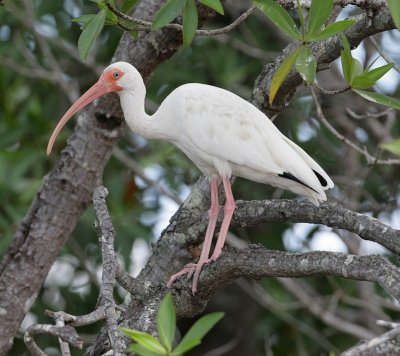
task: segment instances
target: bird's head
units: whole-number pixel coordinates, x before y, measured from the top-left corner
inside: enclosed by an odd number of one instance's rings
[[[71,117],[77,112],[92,102],[97,98],[111,92],[122,92],[123,90],[130,89],[135,84],[136,80],[131,79],[141,78],[139,73],[131,64],[124,62],[116,62],[105,68],[98,81],[90,88],[73,104],[59,121],[52,134],[48,143],[47,150],[48,155],[51,153],[55,140],[62,129]]]

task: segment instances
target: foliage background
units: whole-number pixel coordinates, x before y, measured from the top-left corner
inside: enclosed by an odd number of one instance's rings
[[[110,60],[122,32],[115,27],[106,27],[92,49],[86,63],[80,62],[76,46],[80,32],[79,25],[69,20],[82,14],[97,12],[97,5],[88,1],[70,0],[62,2],[48,0],[20,1],[0,10],[0,207],[0,257],[9,244],[17,225],[22,219],[44,176],[51,168],[71,131],[72,123],[63,131],[52,156],[47,157],[44,149],[56,121],[76,97],[90,86]],[[399,306],[382,299],[384,292],[371,283],[320,277],[295,281],[290,285],[280,279],[265,279],[258,284],[243,280],[231,286],[212,300],[207,310],[224,310],[227,314],[222,323],[205,340],[203,345],[190,354],[197,355],[240,354],[263,355],[318,354],[347,349],[357,341],[355,337],[324,321],[322,315],[311,315],[306,302],[317,300],[338,317],[377,332],[382,330],[374,324],[377,318],[398,318]],[[263,65],[276,57],[288,41],[260,12],[250,18],[234,32],[214,38],[196,38],[191,48],[181,50],[169,60],[160,65],[148,84],[148,112],[154,111],[167,94],[182,83],[201,82],[222,87],[250,99],[255,80]],[[314,117],[314,107],[306,88],[301,88],[292,103],[274,122],[286,136],[297,142],[328,171],[337,185],[330,197],[346,207],[373,215],[399,228],[397,167],[367,167],[365,160],[324,129]],[[156,186],[147,184],[116,158],[112,158],[105,171],[104,183],[110,192],[108,204],[117,232],[116,248],[123,259],[128,270],[136,270],[178,204],[158,191]],[[62,309],[73,314],[89,313],[96,303],[99,279],[100,251],[93,223],[94,213],[90,208],[82,218],[54,267],[34,306],[28,314],[10,355],[20,355],[26,352],[21,338],[23,329],[33,322],[48,322],[42,311]],[[288,250],[332,249],[359,253],[386,252],[345,233],[301,224],[272,223],[264,226],[233,231],[242,241],[263,244],[270,249]],[[147,141],[128,131],[118,147],[143,168],[146,175],[182,200],[200,173],[183,154],[167,143]],[[324,110],[330,121],[346,136],[375,153],[379,152],[379,144],[399,135],[398,113],[393,111],[379,118],[357,120],[346,114],[346,107],[360,114],[384,110],[348,92],[332,97],[322,96]],[[264,199],[270,197],[293,197],[288,193],[267,186],[239,179],[234,184],[234,194],[241,199]],[[248,7],[248,2],[226,1],[226,16],[217,16],[210,26],[221,27],[228,24]],[[321,86],[328,89],[344,86],[337,65],[318,75]],[[396,30],[376,37],[395,61],[400,62],[400,53],[391,50],[400,36]],[[399,74],[392,70],[389,74],[391,86],[383,84],[377,89],[398,97]],[[42,336],[39,341],[49,355],[56,354],[57,339]],[[376,57],[376,51],[367,40],[362,55],[365,64]],[[87,341],[99,330],[100,324],[80,329]],[[292,288],[303,290],[308,298],[301,300]],[[182,320],[179,324],[183,331],[193,322]],[[125,294],[121,290],[117,294],[121,302]],[[225,352],[217,353],[221,345],[225,345]]]

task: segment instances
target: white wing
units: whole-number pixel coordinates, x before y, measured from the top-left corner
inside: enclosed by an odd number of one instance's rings
[[[174,116],[167,119],[175,131],[170,140],[183,151],[205,174],[234,175],[284,188],[307,196],[315,202],[327,199],[323,190],[333,186],[333,182],[318,164],[299,147],[283,135],[263,113],[246,101],[233,93],[216,87],[200,84],[187,84],[178,88],[170,94],[159,109],[169,115],[174,112]],[[319,177],[314,172],[318,173]]]

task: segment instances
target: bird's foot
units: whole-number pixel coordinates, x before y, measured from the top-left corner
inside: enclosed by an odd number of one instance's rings
[[[168,282],[167,283],[167,287],[170,288],[171,288],[172,284],[181,276],[187,274],[189,279],[190,278],[191,278],[195,270],[197,264],[192,263],[188,263],[190,264],[185,265],[183,269],[177,273],[171,276]]]
[[[197,287],[200,274],[201,271],[203,266],[208,263],[212,262],[211,258],[206,260],[202,261],[200,261],[196,264],[194,263],[190,263],[186,265],[185,265],[183,269],[177,273],[171,276],[167,284],[167,287],[170,288],[175,281],[180,277],[184,275],[187,275],[188,280],[189,279],[193,276],[192,287],[192,292],[194,295],[197,291]]]

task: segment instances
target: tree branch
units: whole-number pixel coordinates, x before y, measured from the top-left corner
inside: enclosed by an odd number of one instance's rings
[[[377,337],[372,338],[369,340],[361,343],[342,353],[341,356],[353,356],[364,355],[366,351],[370,351],[375,348],[381,344],[385,343],[395,338],[400,335],[400,324],[397,324],[393,329]],[[399,352],[399,345],[397,345],[397,352]]]
[[[248,201],[236,200],[236,208],[232,220],[231,227],[243,227],[256,226],[266,222],[277,221],[283,221],[295,223],[307,223],[322,224],[334,228],[346,230],[356,234],[363,239],[378,243],[394,253],[400,255],[400,231],[392,228],[375,218],[346,209],[336,203],[324,202],[317,206],[307,201],[285,200],[266,200]],[[176,245],[191,246],[202,242],[204,231],[207,221],[207,212],[198,213],[194,210],[190,218],[185,218],[186,226],[191,226],[190,230],[184,239],[178,239],[173,243]],[[167,236],[173,232],[168,229],[176,223],[175,217],[171,219],[171,225],[166,229],[167,233],[163,235],[163,238],[173,238]],[[179,231],[175,226],[175,234]],[[199,237],[195,240],[193,236]]]
[[[279,277],[294,278],[325,275],[334,276],[357,280],[376,282],[390,295],[400,302],[400,270],[381,255],[358,256],[348,254],[323,251],[317,251],[302,253],[293,253],[269,250],[259,245],[251,245],[246,249],[237,250],[231,247],[225,248],[224,252],[218,260],[206,266],[200,276],[199,290],[194,297],[191,293],[191,282],[182,279],[176,283],[175,289],[179,295],[179,304],[183,303],[183,296],[198,303],[207,300],[219,290],[240,277],[245,277],[257,280],[267,277]],[[192,316],[183,305],[182,309],[178,304],[177,309],[178,315],[187,317]]]
[[[66,342],[82,350],[83,345],[83,341],[76,332],[74,328],[70,326],[59,326],[44,324],[35,324],[30,327],[26,330],[24,337],[24,341],[28,349],[33,355],[38,356],[46,356],[46,354],[39,348],[34,339],[35,335],[45,334],[49,334],[53,336],[57,337]]]
[[[275,115],[283,109],[292,98],[296,89],[303,81],[297,71],[292,70],[281,86],[274,101],[274,107],[269,106],[269,90],[272,78],[276,70],[297,45],[297,43],[292,42],[283,50],[283,54],[277,58],[274,62],[265,65],[261,73],[256,80],[251,101],[254,105],[271,117]],[[383,6],[376,9],[371,20],[366,13],[352,17],[350,17],[357,22],[344,31],[353,49],[358,46],[362,40],[375,34],[396,28],[387,7]],[[334,36],[325,40],[310,44],[311,49],[317,60],[318,65],[317,70],[326,69],[334,60],[340,56],[341,42],[339,36]]]
[[[253,13],[256,8],[257,7],[253,5],[246,11],[230,24],[222,28],[218,29],[208,30],[204,30],[200,29],[196,30],[196,35],[203,36],[213,36],[223,34],[231,31],[240,25],[244,21]],[[138,27],[130,28],[123,26],[120,27],[128,32],[133,30],[140,31],[150,31],[153,23],[150,21],[145,21],[141,19],[132,17],[122,12],[117,9],[110,3],[106,3],[106,6],[115,14],[120,18],[131,23],[138,25],[143,26],[142,28]],[[170,23],[163,27],[176,30],[183,32],[183,25],[176,23]]]
[[[94,190],[93,197],[94,208],[96,213],[96,226],[102,249],[102,261],[103,271],[98,306],[105,308],[105,317],[107,325],[109,338],[114,355],[121,355],[124,353],[126,346],[120,333],[117,326],[116,305],[113,297],[113,293],[115,282],[116,268],[114,246],[114,229],[105,201],[108,192],[105,187],[99,186]]]
[[[310,88],[310,91],[316,106],[317,115],[319,119],[326,128],[336,137],[341,141],[351,148],[363,155],[367,161],[367,165],[400,165],[400,159],[394,159],[382,160],[377,157],[373,156],[368,152],[366,148],[361,148],[354,143],[350,140],[338,132],[330,123],[326,118],[323,112],[320,104],[313,88]]]

